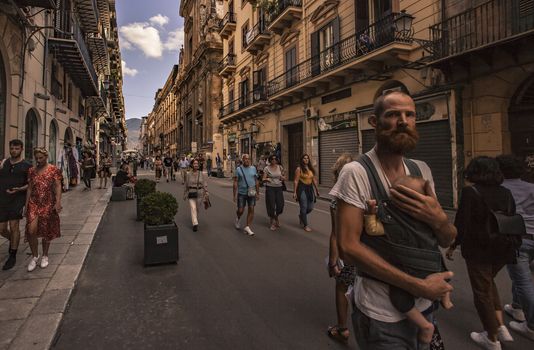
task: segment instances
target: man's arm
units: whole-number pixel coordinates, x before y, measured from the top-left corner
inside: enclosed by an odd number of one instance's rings
[[[238,181],[238,179],[237,174],[235,177],[234,175],[233,188],[233,199],[235,203],[237,200]]]
[[[452,290],[452,286],[448,284],[445,280],[451,278],[453,274],[452,272],[446,272],[433,274],[424,279],[418,279],[403,272],[390,264],[361,242],[360,239],[363,227],[363,210],[338,199],[337,207],[336,234],[338,244],[339,254],[344,261],[354,264],[361,270],[379,280],[407,291],[412,295],[426,298],[432,300],[440,299],[445,293]]]

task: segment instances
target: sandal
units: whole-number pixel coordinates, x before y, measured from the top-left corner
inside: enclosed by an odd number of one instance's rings
[[[350,334],[348,328],[343,328],[336,325],[337,326],[330,326],[327,331],[327,335],[331,338],[344,344],[348,343],[349,336]]]

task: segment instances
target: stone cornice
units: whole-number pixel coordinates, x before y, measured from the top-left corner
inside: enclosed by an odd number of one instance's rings
[[[326,18],[326,14],[332,10],[336,10],[339,4],[339,0],[327,0],[315,10],[312,14],[310,18],[310,21],[315,24],[321,20],[322,19]]]

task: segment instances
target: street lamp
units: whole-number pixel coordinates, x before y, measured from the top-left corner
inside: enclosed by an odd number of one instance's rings
[[[414,18],[412,15],[406,13],[406,10],[401,10],[401,11],[398,17],[394,19],[394,23],[397,34],[398,33],[403,36],[405,36],[410,33],[412,29],[412,25]]]

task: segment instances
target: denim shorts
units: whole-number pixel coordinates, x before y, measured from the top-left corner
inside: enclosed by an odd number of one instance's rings
[[[238,208],[244,208],[247,204],[249,208],[250,207],[254,207],[256,203],[256,198],[253,196],[251,197],[245,194],[242,194],[238,193],[237,202]]]

